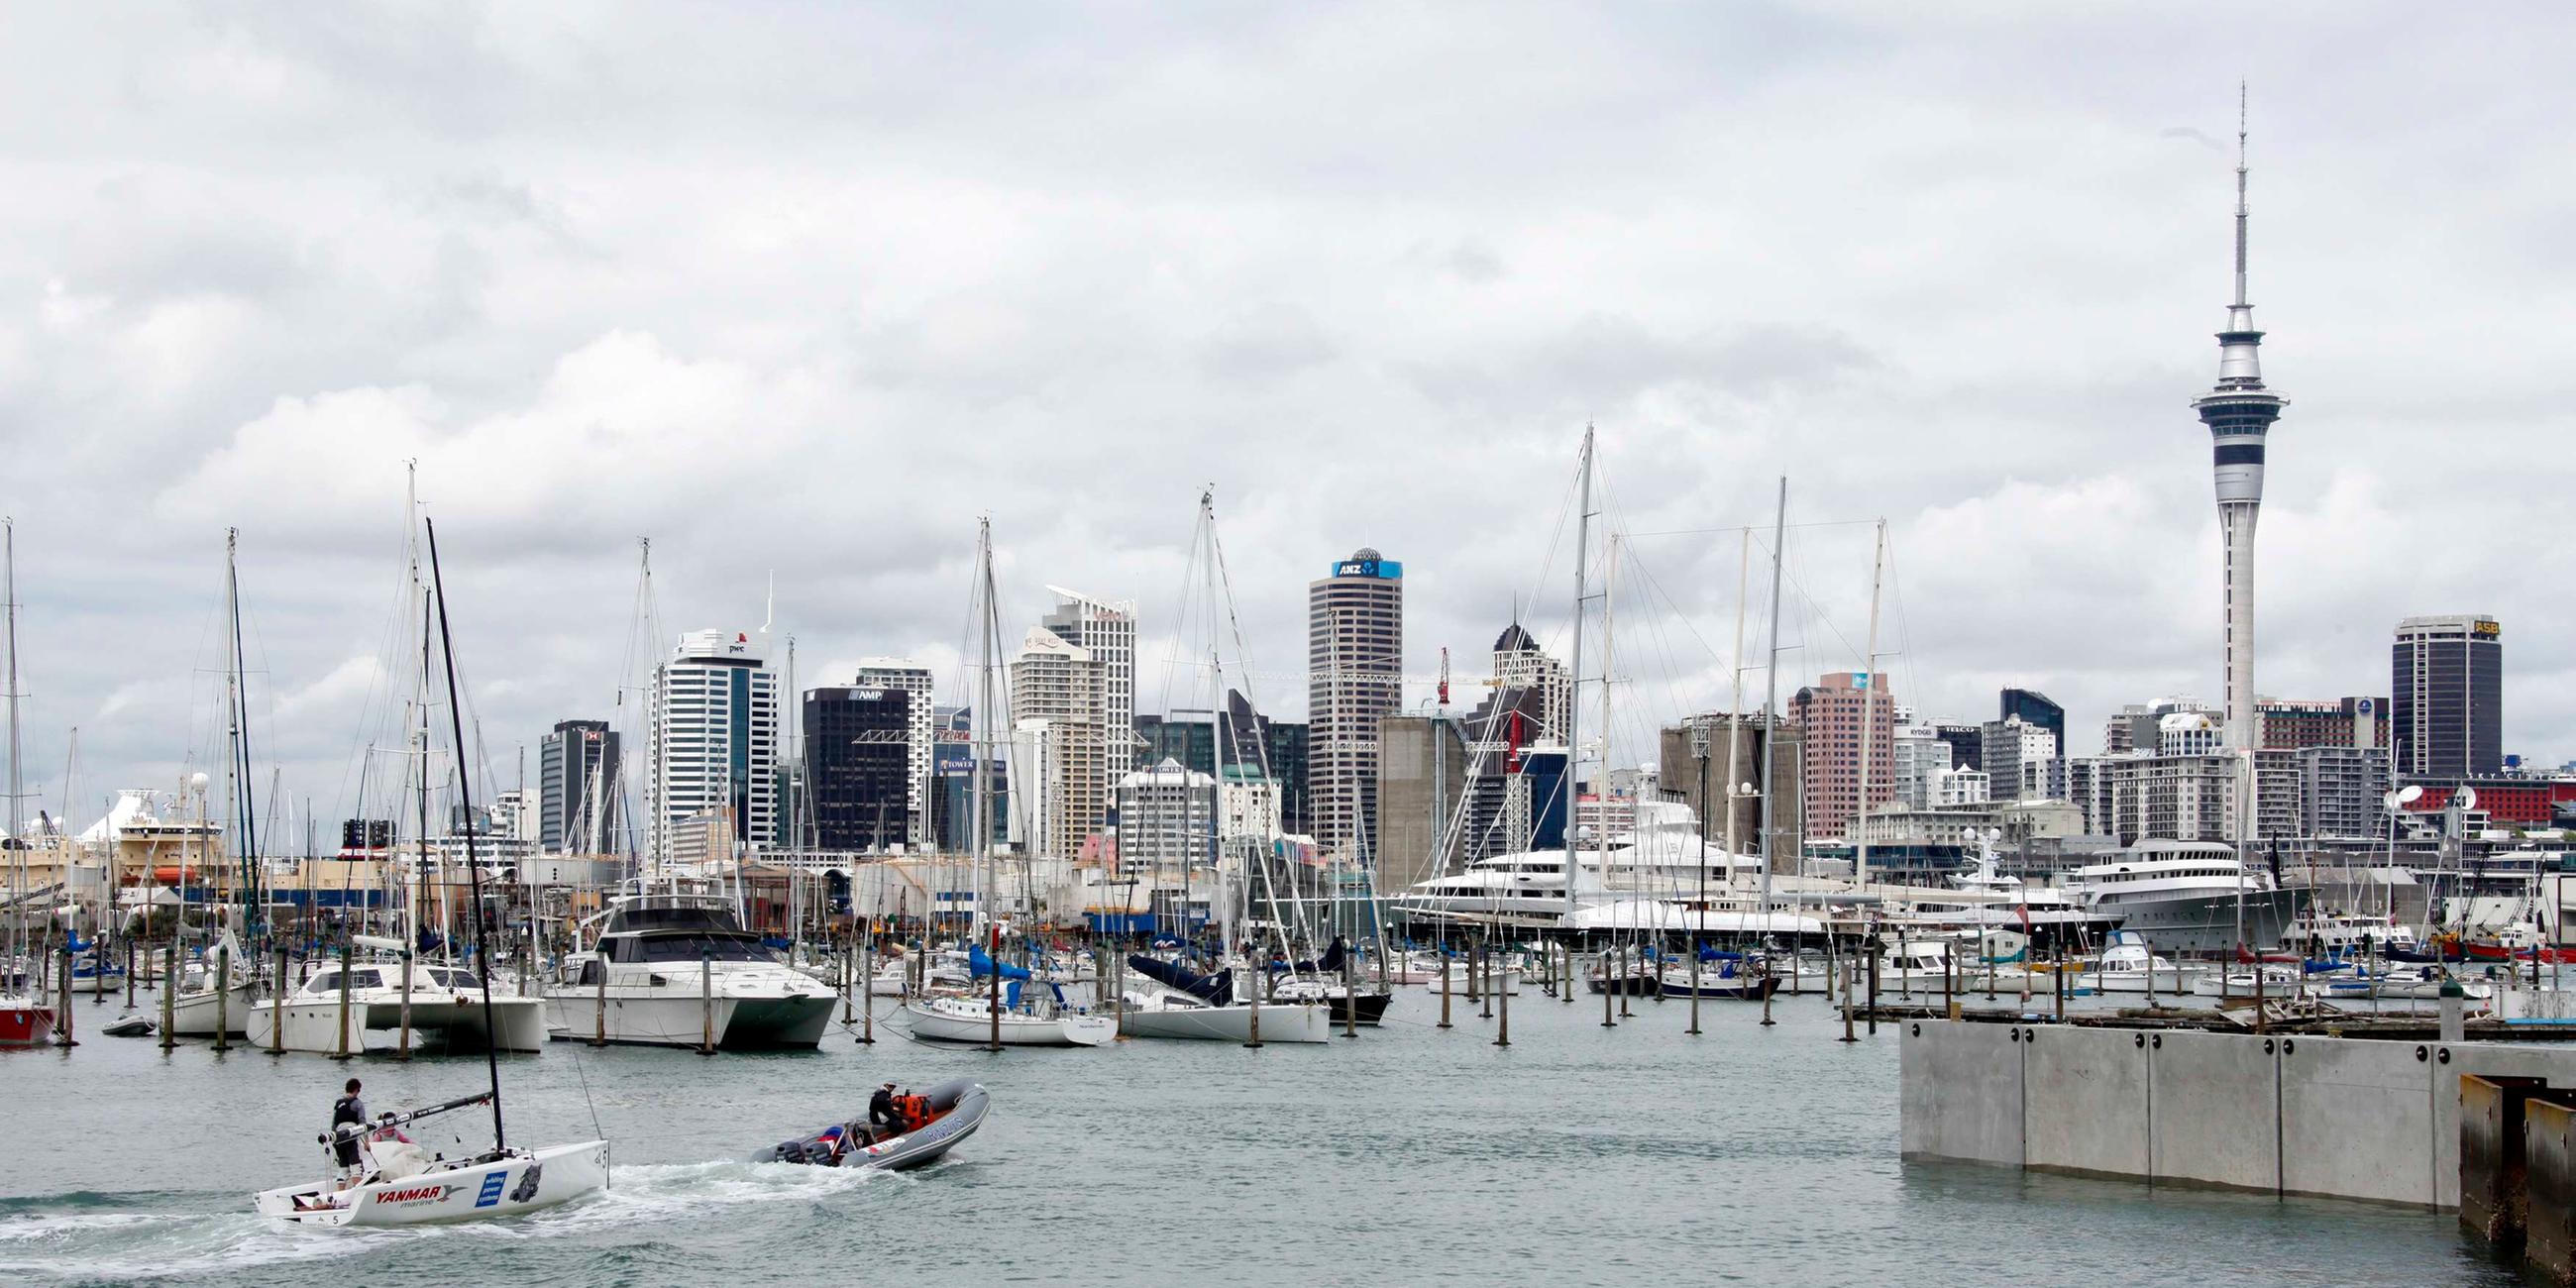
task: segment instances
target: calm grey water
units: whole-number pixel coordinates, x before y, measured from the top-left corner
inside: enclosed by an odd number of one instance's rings
[[[1473,1278],[1545,1284],[1922,1282],[1928,1284],[2520,1284],[2462,1242],[2449,1215],[2044,1177],[1898,1160],[1897,1032],[1846,1047],[1821,1000],[1783,998],[1777,1028],[1757,1028],[1758,1006],[1707,1004],[1702,1037],[1685,1035],[1686,1003],[1636,1002],[1633,1022],[1605,1031],[1598,1000],[1515,999],[1510,1049],[1462,1002],[1458,1029],[1436,1031],[1437,999],[1409,989],[1383,1028],[1325,1048],[1136,1042],[1100,1050],[980,1052],[912,1043],[883,1028],[873,1048],[836,1034],[819,1054],[739,1056],[565,1045],[503,1063],[512,1135],[526,1144],[589,1139],[595,1115],[616,1149],[613,1193],[529,1219],[469,1228],[349,1233],[272,1230],[246,1212],[249,1191],[319,1174],[315,1138],[342,1077],[361,1075],[376,1110],[470,1093],[482,1084],[480,1057],[348,1062],[94,1037],[75,1050],[0,1053],[0,1280],[47,1284],[139,1281],[389,1285],[494,1282],[659,1285],[1246,1283],[1385,1286]],[[924,1085],[963,1074],[985,1081],[996,1105],[984,1129],[942,1166],[898,1177],[739,1162],[755,1147],[857,1112],[883,1077]]]

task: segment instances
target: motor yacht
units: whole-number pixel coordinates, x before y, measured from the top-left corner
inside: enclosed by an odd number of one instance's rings
[[[740,922],[732,899],[710,894],[667,892],[622,896],[606,911],[589,950],[569,955],[543,993],[548,1027],[557,1039],[724,1049],[810,1049],[818,1045],[838,1000],[831,987],[779,962]]]
[[[2307,891],[2276,886],[2268,872],[2246,868],[2227,844],[2148,840],[2106,862],[2083,866],[2068,874],[2065,887],[2093,914],[2118,917],[2122,933],[2136,933],[2157,950],[2191,953],[2221,953],[2241,945],[2274,945],[2305,908]]]

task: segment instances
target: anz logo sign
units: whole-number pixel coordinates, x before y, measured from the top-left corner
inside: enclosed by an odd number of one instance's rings
[[[1400,579],[1402,575],[1400,562],[1385,560],[1356,560],[1337,563],[1334,568],[1334,577],[1359,577],[1383,579]]]

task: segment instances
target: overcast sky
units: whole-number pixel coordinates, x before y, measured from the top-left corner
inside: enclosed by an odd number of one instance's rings
[[[1149,635],[1172,630],[1198,491],[1210,483],[1265,707],[1301,712],[1304,584],[1361,544],[1406,564],[1408,670],[1473,675],[1516,600],[1561,649],[1569,594],[1563,518],[1582,426],[1598,425],[1610,525],[1629,531],[1613,596],[1621,760],[1655,719],[1729,702],[1739,541],[1789,475],[1792,524],[1886,518],[1893,558],[1881,639],[1900,698],[1941,717],[1988,718],[2004,683],[2057,696],[2085,754],[2119,702],[2219,691],[2219,568],[2207,438],[2187,404],[2214,380],[2227,277],[2237,77],[2253,83],[2253,287],[2268,379],[2293,402],[2274,434],[2259,544],[2258,688],[2296,698],[2386,693],[2390,626],[2407,613],[2488,611],[2505,623],[2507,748],[2556,762],[2576,752],[2567,461],[2576,14],[2558,6],[2290,5],[981,6],[445,4],[19,9],[0,52],[0,511],[16,516],[29,788],[60,809],[70,729],[80,728],[79,818],[118,786],[164,786],[217,757],[223,529],[240,527],[258,758],[326,818],[347,810],[396,635],[406,459],[442,532],[461,661],[502,783],[554,719],[610,714],[635,630],[636,538],[652,538],[660,629],[757,628],[768,574],[807,684],[886,652],[931,660],[954,689],[976,516],[992,517],[1011,634],[1045,610],[1049,583],[1138,602]],[[1781,682],[1856,665],[1868,624],[1868,528],[1793,530]],[[1198,696],[1146,658],[1140,706]]]

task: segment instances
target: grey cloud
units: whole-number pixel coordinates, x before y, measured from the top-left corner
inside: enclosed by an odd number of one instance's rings
[[[2213,377],[2232,193],[2233,68],[2209,74],[2205,15],[2144,4],[2067,14],[1803,5],[1597,10],[1503,4],[1459,18],[1366,4],[1153,15],[1130,10],[636,9],[471,5],[198,11],[158,24],[31,8],[0,56],[0,509],[18,517],[32,747],[80,722],[90,790],[170,774],[210,736],[197,690],[225,526],[238,525],[262,661],[263,745],[327,815],[370,721],[344,667],[382,648],[398,570],[402,456],[421,456],[487,739],[505,748],[566,714],[605,712],[628,659],[638,534],[654,536],[660,630],[757,623],[765,576],[812,666],[882,652],[956,654],[975,515],[993,515],[1014,631],[1056,582],[1137,600],[1166,635],[1197,491],[1212,481],[1257,664],[1295,667],[1305,582],[1354,545],[1377,545],[1409,566],[1409,670],[1430,671],[1445,644],[1466,671],[1519,597],[1541,635],[1563,638],[1566,556],[1556,529],[1583,424],[1600,424],[1606,487],[1638,593],[1621,611],[1627,723],[1723,699],[1738,547],[1729,526],[1767,522],[1774,479],[1792,476],[1792,521],[1891,520],[1900,695],[1934,714],[1981,715],[2006,678],[2047,688],[2089,728],[2118,701],[2216,686],[2216,564],[2204,436],[2185,404]],[[2561,522],[2539,490],[2498,489],[2494,460],[2547,460],[2565,434],[2552,330],[2570,284],[2547,239],[2576,194],[2558,154],[2572,16],[2535,10],[2465,16],[2388,3],[2245,17],[2236,50],[2255,87],[2255,276],[2271,375],[2295,402],[2277,434],[2262,540],[2264,690],[2311,696],[2377,690],[2394,617],[2473,604],[2507,619],[2509,745],[2576,752],[2569,610],[2544,567]],[[1787,679],[1847,664],[1867,609],[1866,528],[1797,530]]]

